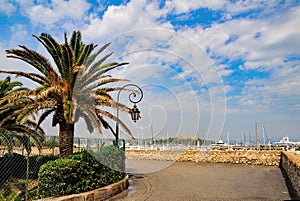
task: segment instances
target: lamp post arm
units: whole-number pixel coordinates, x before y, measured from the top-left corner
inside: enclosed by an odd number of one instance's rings
[[[116,107],[117,113],[116,118],[117,116],[116,125],[116,134],[115,139],[116,137],[114,144],[116,146],[118,146],[119,136],[119,104],[120,94],[122,90],[128,87],[133,87],[137,88],[139,92],[140,98],[136,100],[132,99],[135,98],[137,95],[138,94],[134,91],[132,91],[129,95],[129,100],[130,102],[135,104],[140,102],[142,100],[143,96],[143,92],[140,87],[135,84],[127,84],[125,85],[119,89],[117,96],[117,100]]]

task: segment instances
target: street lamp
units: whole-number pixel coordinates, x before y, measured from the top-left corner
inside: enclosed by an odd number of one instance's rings
[[[138,91],[134,90],[133,89],[129,95],[129,101],[134,104],[133,108],[130,111],[131,119],[135,122],[141,118],[139,109],[137,108],[136,104],[140,102],[142,100],[143,96],[143,92],[140,87],[134,84],[126,84],[128,85],[124,85],[118,92],[117,97],[117,103],[116,107],[117,111],[116,132],[116,138],[114,143],[116,147],[117,145],[118,147],[119,135],[119,100],[120,92],[124,89],[128,87],[134,87],[139,90]],[[138,100],[135,100],[137,96],[138,94],[139,96],[140,97],[136,99]]]
[[[140,112],[135,103],[134,106],[131,110],[130,112],[132,120],[135,122],[140,119]]]

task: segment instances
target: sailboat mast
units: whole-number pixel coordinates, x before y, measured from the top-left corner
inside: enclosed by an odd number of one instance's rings
[[[252,147],[252,140],[251,142],[252,138],[251,140],[252,135],[251,137],[251,130],[249,133],[249,144],[251,149]]]
[[[153,131],[153,124],[151,122],[151,127],[152,141],[152,146],[154,144]]]
[[[257,127],[257,123],[255,124],[256,128],[255,126],[256,132],[256,149],[259,150],[259,145],[258,134]]]
[[[265,141],[265,132],[263,128],[265,127],[262,125],[263,137],[263,146],[267,145],[266,144]]]

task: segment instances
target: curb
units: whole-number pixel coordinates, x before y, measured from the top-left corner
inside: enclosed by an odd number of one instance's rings
[[[69,195],[60,197],[40,199],[37,201],[84,201],[93,200],[102,201],[112,197],[120,193],[128,188],[129,183],[128,179],[129,177],[127,174],[123,179],[117,182],[104,187],[93,190],[92,191]]]

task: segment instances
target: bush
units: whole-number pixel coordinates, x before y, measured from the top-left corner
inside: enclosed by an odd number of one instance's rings
[[[42,144],[42,146],[54,148],[52,147],[58,147],[59,145],[59,141],[57,140],[46,140],[48,141],[43,141]]]
[[[118,170],[115,170],[105,166],[95,159],[96,158],[103,161],[104,157],[108,157],[107,153],[115,153],[113,148],[106,148],[97,153],[98,154],[93,153],[93,156],[85,150],[81,153],[76,153],[66,158],[48,162],[41,167],[39,172],[38,185],[38,194],[39,198],[52,197],[67,195],[77,193],[84,192],[96,189],[116,182],[120,180],[124,177],[124,173]],[[118,166],[124,167],[120,163]]]
[[[44,164],[49,161],[53,161],[59,158],[59,156],[57,155],[43,155],[39,156],[31,156],[29,159],[29,178],[32,179],[38,179],[38,174],[40,167]]]
[[[91,153],[95,158],[98,161],[102,164],[112,169],[124,172],[125,170],[125,152],[113,145],[109,145],[111,146],[106,146],[101,149],[101,151],[95,152],[91,152]]]

